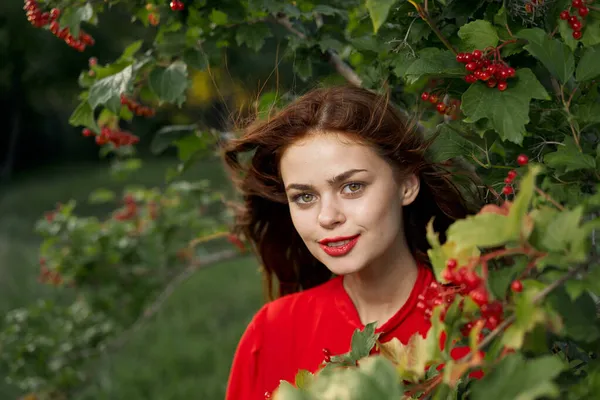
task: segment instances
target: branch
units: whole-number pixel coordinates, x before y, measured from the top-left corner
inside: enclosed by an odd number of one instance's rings
[[[170,281],[162,292],[157,297],[142,313],[130,327],[118,337],[109,343],[107,348],[116,349],[122,346],[133,333],[138,331],[142,326],[160,310],[168,298],[174,293],[175,289],[191,277],[200,269],[204,269],[218,262],[230,259],[240,255],[239,250],[225,250],[196,260]]]
[[[599,262],[600,259],[594,258],[589,262],[578,266],[571,269],[563,276],[549,285],[537,294],[533,299],[533,304],[537,304],[552,292],[574,276],[588,268],[592,264]],[[471,352],[460,360],[458,362],[468,362],[473,356],[473,355],[486,347],[497,337],[511,324],[516,320],[515,314],[513,314],[506,319],[495,329],[481,341],[474,352]]]
[[[362,81],[356,72],[341,59],[337,53],[330,49],[328,49],[325,54],[329,62],[336,70],[342,76],[351,84],[358,87],[362,87]],[[287,16],[280,12],[275,18],[275,22],[287,29],[291,33],[303,40],[307,40],[308,39],[307,35],[295,28]]]
[[[415,3],[414,0],[408,0],[416,9],[420,16],[429,26],[444,45],[456,55],[457,52],[452,45],[448,40],[441,32],[435,23],[431,18],[427,10],[422,8],[419,4]]]

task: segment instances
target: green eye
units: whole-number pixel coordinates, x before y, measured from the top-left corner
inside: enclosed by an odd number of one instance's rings
[[[312,195],[308,194],[305,194],[301,195],[301,198],[303,202],[310,202],[312,199]]]
[[[352,183],[348,185],[348,188],[351,190],[349,191],[355,192],[361,189],[362,187],[362,185],[358,183]]]

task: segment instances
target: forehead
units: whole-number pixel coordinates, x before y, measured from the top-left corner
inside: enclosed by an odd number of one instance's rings
[[[372,147],[359,141],[351,136],[330,132],[323,132],[308,135],[289,146],[282,154],[280,162],[280,169],[284,182],[294,179],[295,180],[312,181],[329,179],[333,175],[339,174],[351,169],[366,169],[370,171],[375,171],[386,166],[386,161],[377,154]]]

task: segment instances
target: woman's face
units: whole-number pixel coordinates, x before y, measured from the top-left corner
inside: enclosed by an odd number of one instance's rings
[[[418,194],[419,182],[414,175],[402,182],[398,182],[391,166],[370,147],[355,141],[350,137],[335,133],[310,134],[296,142],[285,150],[280,161],[280,168],[294,226],[311,253],[337,276],[358,272],[377,263],[392,259],[403,241],[402,207],[411,203]]]

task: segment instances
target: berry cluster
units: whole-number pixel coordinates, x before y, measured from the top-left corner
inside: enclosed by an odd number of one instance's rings
[[[184,10],[185,6],[183,2],[180,0],[173,0],[170,2],[170,6],[171,10],[176,11],[180,11]]]
[[[119,221],[124,221],[133,219],[137,214],[138,211],[136,202],[132,195],[126,195],[124,198],[125,207],[114,214],[114,218]]]
[[[80,30],[79,38],[76,38],[70,34],[69,28],[67,27],[61,29],[60,23],[58,22],[61,12],[58,8],[54,8],[49,12],[42,12],[39,7],[36,0],[25,0],[24,10],[26,10],[26,14],[29,21],[35,27],[41,28],[49,24],[49,30],[57,37],[63,40],[71,47],[81,52],[85,50],[86,47],[94,45],[95,41],[91,36],[82,30]]]
[[[457,62],[465,64],[466,70],[470,73],[464,77],[466,82],[471,84],[480,80],[486,82],[487,86],[491,88],[497,87],[501,91],[507,90],[507,79],[514,77],[516,73],[515,69],[511,67],[500,58],[498,48],[494,48],[487,53],[477,49],[470,53],[459,53],[456,57]],[[489,59],[492,54],[494,59]]]
[[[128,145],[133,145],[139,142],[139,137],[128,132],[124,131],[117,130],[113,130],[107,127],[103,127],[101,130],[101,133],[95,136],[95,140],[98,145],[104,145],[110,142],[117,148]],[[89,137],[95,135],[90,129],[86,128],[82,132],[83,136]]]
[[[26,15],[28,20],[34,27],[41,28],[45,26],[59,18],[61,13],[59,9],[55,8],[48,12],[42,12],[38,5],[36,0],[25,0],[23,9],[26,11]]]
[[[582,35],[583,23],[574,13],[571,16],[571,8],[576,9],[578,14],[582,19],[586,18],[590,11],[590,10],[586,4],[592,1],[578,0],[572,0],[571,5],[568,10],[563,10],[560,14],[560,19],[567,21],[569,25],[573,32],[572,33],[573,38],[577,40],[581,39]]]
[[[121,104],[127,106],[129,110],[133,112],[136,116],[142,116],[151,117],[155,115],[155,110],[149,107],[147,107],[129,98],[125,95],[121,93],[120,101],[121,99]]]
[[[56,271],[52,271],[47,267],[45,258],[40,258],[40,274],[38,277],[38,282],[45,284],[51,284],[55,286],[62,284],[63,280],[62,276]]]
[[[504,180],[505,185],[502,191],[504,195],[509,195],[513,193],[513,188],[511,185],[514,180],[517,176],[517,172],[514,170],[510,170],[507,174],[506,178]],[[527,165],[529,161],[528,157],[524,154],[520,154],[517,158],[517,163],[521,166]]]
[[[146,9],[149,13],[148,14],[148,21],[152,26],[156,26],[159,24],[160,20],[160,14],[157,12],[156,7],[154,4],[150,3],[146,4]]]
[[[449,104],[445,104],[436,93],[423,92],[421,95],[421,101],[428,102],[435,106],[438,113],[442,115],[449,115],[453,119],[457,119],[459,114],[460,106],[460,100],[456,99],[450,99]]]

